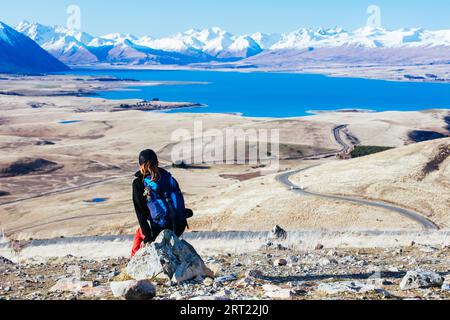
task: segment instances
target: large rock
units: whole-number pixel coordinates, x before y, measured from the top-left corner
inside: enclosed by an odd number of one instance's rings
[[[128,300],[149,300],[153,299],[156,295],[156,289],[150,281],[146,280],[142,280],[138,281],[133,281],[111,282],[110,285],[114,297],[118,298],[122,297]]]
[[[422,288],[441,287],[444,282],[444,278],[435,272],[423,270],[416,270],[407,272],[406,276],[402,280],[400,286],[401,290],[408,290]]]
[[[93,288],[94,286],[93,282],[91,281],[82,281],[75,277],[71,277],[69,278],[63,278],[58,280],[56,284],[52,287],[51,287],[49,291],[52,292],[66,292],[79,293],[85,288]]]
[[[184,240],[180,240],[172,231],[164,230],[154,243],[140,250],[132,259],[129,263],[126,270],[128,275],[134,279],[139,280],[152,279],[160,277],[165,277],[179,284],[191,280],[202,279],[208,277],[214,278],[213,272],[207,268],[204,262],[192,246]]]
[[[286,300],[291,298],[295,295],[292,289],[286,288],[282,288],[282,287],[270,284],[267,284],[263,286],[264,294],[266,297],[273,299],[277,299]]]
[[[374,286],[366,284],[358,281],[342,281],[344,282],[327,283],[323,283],[318,286],[318,291],[328,295],[333,295],[345,293],[361,293],[372,292],[370,291],[376,292],[380,289]]]

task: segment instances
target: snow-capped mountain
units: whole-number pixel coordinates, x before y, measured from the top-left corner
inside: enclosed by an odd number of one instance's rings
[[[70,69],[65,65],[59,61],[44,50],[30,38],[1,22],[0,23],[0,73],[42,73],[49,72],[64,71]]]
[[[116,33],[98,37],[61,27],[49,27],[34,23],[23,22],[18,25],[17,30],[28,36],[57,58],[69,64],[85,64],[102,63],[125,64],[185,64],[216,61],[222,62],[237,61],[257,56],[267,51],[285,51],[310,52],[316,49],[339,48],[340,51],[349,53],[349,48],[364,49],[417,49],[450,47],[450,30],[430,31],[419,28],[394,30],[390,31],[385,29],[366,27],[350,32],[339,28],[314,30],[303,28],[290,33],[278,34],[269,34],[257,33],[249,35],[234,35],[217,27],[201,30],[193,29],[167,37],[159,38],[154,38],[150,36],[137,37],[133,35]]]

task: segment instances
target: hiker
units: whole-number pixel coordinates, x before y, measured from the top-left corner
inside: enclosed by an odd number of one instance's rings
[[[183,234],[187,226],[187,218],[192,215],[192,211],[185,208],[184,198],[178,183],[168,171],[159,167],[159,162],[156,153],[152,150],[143,150],[139,156],[139,163],[140,169],[135,176],[136,178],[133,183],[133,201],[140,228],[136,231],[132,251],[132,257],[142,248],[147,244],[154,242],[160,233],[164,230],[172,230],[179,237]]]

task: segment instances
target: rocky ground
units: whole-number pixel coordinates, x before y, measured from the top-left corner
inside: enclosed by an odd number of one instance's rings
[[[226,254],[207,257],[203,257],[207,266],[215,273],[215,279],[207,278],[202,281],[193,281],[178,285],[170,281],[153,281],[156,291],[156,300],[167,300],[270,299],[299,300],[324,299],[416,299],[425,300],[450,299],[450,279],[449,275],[450,247],[432,247],[412,243],[409,247],[384,249],[323,249],[319,243],[315,250],[299,251],[284,247],[280,244],[270,242],[257,252],[241,254]],[[129,280],[124,272],[129,259],[112,259],[101,261],[89,260],[68,256],[39,263],[31,261],[27,263],[16,264],[4,258],[0,259],[0,299],[60,300],[121,299],[113,297],[110,287],[111,282]]]

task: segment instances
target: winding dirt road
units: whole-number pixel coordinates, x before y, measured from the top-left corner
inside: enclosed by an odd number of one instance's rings
[[[277,181],[284,185],[295,193],[306,196],[314,196],[326,199],[345,201],[366,206],[382,208],[401,215],[419,224],[426,230],[439,230],[438,226],[430,220],[425,217],[421,214],[413,211],[380,201],[371,201],[360,198],[334,195],[329,195],[306,191],[289,180],[294,175],[317,166],[312,166],[305,168],[283,173],[277,176]]]

